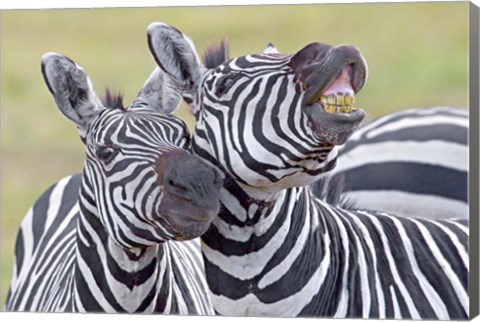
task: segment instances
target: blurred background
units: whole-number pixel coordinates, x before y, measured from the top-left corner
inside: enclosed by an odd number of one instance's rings
[[[107,86],[124,94],[126,105],[131,102],[155,65],[146,44],[146,28],[152,21],[161,21],[172,25],[189,35],[200,52],[224,36],[230,43],[231,56],[261,52],[270,41],[284,54],[294,53],[310,42],[319,41],[336,45],[345,43],[354,44],[361,49],[369,65],[369,76],[366,86],[357,96],[356,105],[367,110],[370,119],[397,110],[424,106],[445,105],[462,108],[467,107],[468,81],[468,2],[431,2],[427,3],[326,4],[307,5],[157,8],[14,10],[0,12],[1,54],[0,58],[1,86],[1,182],[0,193],[1,281],[0,306],[3,307],[12,271],[14,243],[20,222],[28,209],[43,191],[62,177],[82,170],[84,150],[74,126],[61,115],[45,85],[40,70],[40,58],[46,51],[55,51],[67,55],[85,68],[91,79],[97,92],[101,94]],[[185,105],[176,113],[192,127],[194,121]]]

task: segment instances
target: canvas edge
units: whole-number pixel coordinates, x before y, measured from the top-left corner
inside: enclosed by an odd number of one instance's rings
[[[479,255],[480,241],[479,237],[480,227],[479,204],[479,130],[480,123],[479,114],[480,91],[479,82],[480,66],[479,61],[480,43],[479,39],[480,31],[480,8],[472,2],[470,2],[469,11],[469,45],[470,49],[469,60],[469,115],[470,119],[469,136],[470,155],[469,188],[470,229],[475,233],[470,233],[470,268],[469,285],[470,307],[470,320],[479,315],[480,283],[480,268]]]

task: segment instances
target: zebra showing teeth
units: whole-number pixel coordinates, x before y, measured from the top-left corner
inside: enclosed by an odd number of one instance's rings
[[[353,110],[353,106],[355,98],[350,96],[346,96],[340,93],[336,95],[324,96],[322,95],[320,98],[320,102],[324,110],[329,113],[351,113]]]
[[[225,46],[209,51],[203,66],[191,40],[177,29],[162,23],[152,23],[148,29],[148,42],[156,62],[174,81],[196,118],[195,129],[192,140],[192,151],[217,167],[225,178],[220,198],[222,205],[208,232],[201,237],[208,283],[215,309],[219,314],[235,316],[308,316],[389,319],[463,320],[468,318],[469,309],[468,282],[469,268],[468,245],[468,224],[464,221],[439,221],[400,217],[378,211],[349,209],[335,206],[313,196],[309,184],[325,176],[336,166],[338,145],[344,144],[356,130],[365,117],[365,111],[353,108],[353,96],[359,92],[366,80],[366,65],[359,50],[349,45],[333,46],[322,43],[309,44],[292,55],[272,54],[272,48],[265,54],[252,54],[229,59],[225,54]],[[336,110],[338,92],[350,97],[352,108],[350,113],[328,113],[322,106],[321,97],[334,95],[335,101],[326,108]],[[342,104],[339,111],[351,108]],[[298,80],[305,86],[297,86],[294,80]]]

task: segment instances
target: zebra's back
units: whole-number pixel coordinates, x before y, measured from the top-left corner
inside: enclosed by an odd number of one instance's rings
[[[469,308],[468,283],[469,260],[468,255],[468,223],[463,220],[433,220],[395,216],[373,211],[343,211],[339,209],[331,209],[337,222],[332,224],[333,232],[342,226],[347,234],[352,237],[341,254],[350,254],[349,263],[343,262],[345,266],[340,265],[344,278],[339,289],[340,298],[336,306],[335,316],[426,319],[462,319],[468,317]],[[347,305],[343,301],[353,297],[358,301]]]
[[[331,176],[343,177],[345,185],[343,196],[360,208],[386,211],[402,215],[429,218],[468,218],[467,189],[468,167],[468,111],[445,107],[412,109],[383,116],[369,123],[358,131],[340,148],[337,165]],[[320,184],[313,184],[313,190],[316,195],[320,195]]]
[[[73,269],[75,258],[75,251],[76,229],[79,211],[78,202],[78,192],[81,182],[81,174],[76,174],[62,179],[45,191],[28,212],[22,222],[17,237],[15,248],[15,260],[11,283],[6,303],[6,309],[16,311],[72,311],[71,292],[73,284]]]
[[[15,245],[15,260],[11,283],[6,302],[6,311],[60,312],[74,312],[74,274],[76,259],[77,222],[79,217],[78,192],[81,185],[81,174],[76,174],[62,179],[47,189],[32,206],[22,221]],[[157,311],[173,314],[188,314],[213,315],[214,313],[205,279],[204,263],[201,254],[199,238],[193,240],[177,242],[169,240],[161,250],[163,256],[160,265],[165,278],[169,279],[158,292]]]

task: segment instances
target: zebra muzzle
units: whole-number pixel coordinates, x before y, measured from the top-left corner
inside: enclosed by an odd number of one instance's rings
[[[355,96],[355,92],[352,85],[353,71],[352,65],[346,65],[341,70],[337,78],[321,91],[319,96],[315,95],[314,97],[319,97],[317,103],[320,103],[325,111],[329,113],[350,113],[354,111]]]
[[[303,93],[303,111],[308,117],[311,126],[321,141],[334,145],[342,145],[361,124],[367,114],[361,109],[354,107],[356,93],[361,90],[366,80],[367,66],[359,50],[352,46],[343,45],[335,47],[318,43],[307,46],[292,58],[294,71],[298,80],[303,84],[299,87]]]
[[[364,111],[354,107],[355,99],[355,92],[352,85],[353,66],[349,65],[345,65],[341,70],[336,78],[322,90],[305,101],[304,108],[304,112],[309,118],[311,124],[317,134],[324,140],[333,145],[342,145],[360,125],[366,115]]]
[[[158,214],[168,222],[171,228],[175,231],[174,240],[178,240],[191,239],[199,236],[204,233],[218,213],[219,207],[219,195],[223,182],[219,172],[200,158],[184,151],[179,150],[175,150],[163,154],[159,159],[156,165],[157,178],[158,184],[162,187],[163,195],[161,202],[157,210]]]

